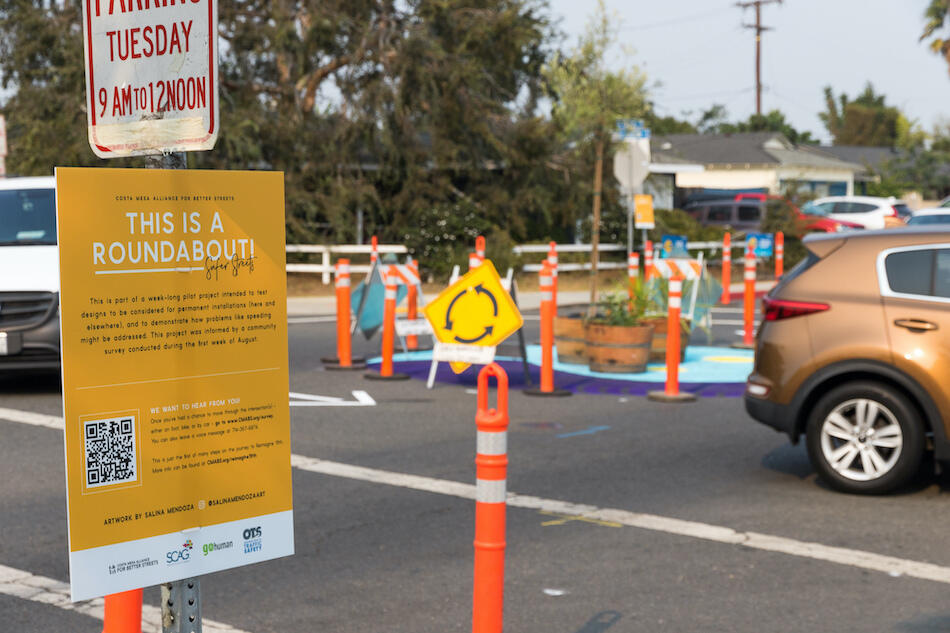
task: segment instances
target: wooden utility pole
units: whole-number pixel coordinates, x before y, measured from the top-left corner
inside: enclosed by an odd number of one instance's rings
[[[781,4],[783,0],[750,0],[742,2],[736,2],[736,6],[745,9],[751,7],[755,7],[755,24],[743,24],[743,27],[755,30],[755,69],[756,91],[756,114],[762,115],[761,94],[761,36],[762,32],[773,29],[763,26],[761,22],[761,8],[763,4],[769,4],[776,3]]]

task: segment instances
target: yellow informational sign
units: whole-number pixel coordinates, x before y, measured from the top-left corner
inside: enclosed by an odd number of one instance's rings
[[[437,342],[492,347],[497,345],[521,327],[524,322],[520,312],[509,294],[503,287],[498,273],[490,260],[484,260],[482,264],[468,272],[426,305],[424,313],[432,328]],[[469,364],[454,362],[450,364],[456,373],[461,373]]]
[[[74,601],[199,575],[294,553],[289,432],[284,203],[282,173],[62,168],[56,170],[61,289],[60,298],[71,590]]]
[[[635,194],[634,199],[635,227],[642,229],[650,229],[655,228],[653,200],[653,196],[648,194]]]

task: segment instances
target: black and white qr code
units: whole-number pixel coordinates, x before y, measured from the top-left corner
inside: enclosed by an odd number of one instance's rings
[[[93,487],[137,481],[136,427],[134,416],[124,416],[118,418],[84,421],[84,435],[86,470],[86,487]]]

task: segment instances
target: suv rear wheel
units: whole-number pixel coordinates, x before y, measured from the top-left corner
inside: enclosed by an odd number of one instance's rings
[[[914,407],[901,393],[884,384],[861,381],[844,384],[833,389],[823,396],[812,410],[806,429],[806,443],[811,462],[822,478],[833,487],[846,492],[872,494],[887,492],[907,482],[918,470],[924,450],[924,432]]]

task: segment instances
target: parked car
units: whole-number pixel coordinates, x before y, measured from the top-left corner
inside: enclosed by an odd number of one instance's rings
[[[757,335],[754,368],[747,381],[745,408],[753,418],[788,435],[794,444],[804,435],[810,460],[821,478],[836,489],[857,493],[883,493],[906,483],[919,468],[929,438],[936,460],[950,461],[950,336],[950,228],[913,227],[905,229],[805,236],[804,243],[809,255],[786,275],[764,299],[764,319]]]
[[[907,225],[912,226],[939,224],[950,224],[950,209],[939,207],[917,210],[907,221]]]
[[[880,229],[903,225],[905,218],[910,216],[911,212],[907,205],[893,198],[885,198],[866,196],[835,196],[816,199],[803,205],[802,212],[809,215],[824,217],[839,221],[845,221],[858,224],[867,229]]]
[[[0,297],[0,372],[58,369],[60,361],[59,306],[59,267],[56,228],[55,199],[55,179],[51,177],[0,179]]]
[[[785,200],[779,196],[753,193],[740,193],[729,199],[718,199],[692,202],[686,205],[685,211],[705,226],[713,226],[729,229],[740,233],[757,232],[761,229],[761,224],[765,217],[768,200]],[[797,217],[797,223],[802,234],[813,231],[830,232],[859,229],[864,228],[858,224],[805,214],[796,206],[789,203]]]

